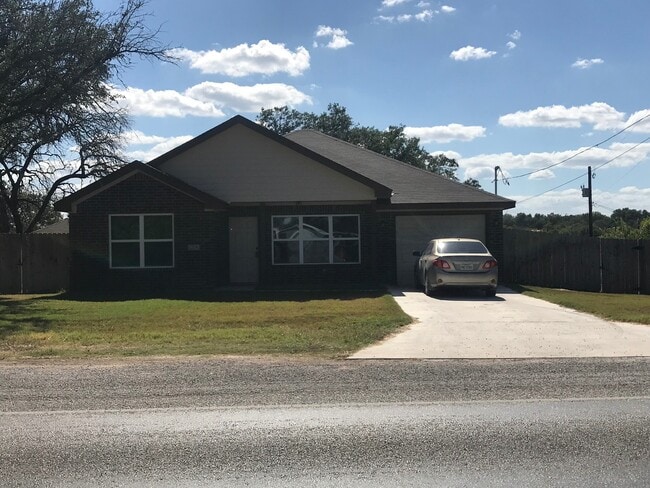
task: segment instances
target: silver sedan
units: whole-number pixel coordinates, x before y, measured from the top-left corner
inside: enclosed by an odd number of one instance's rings
[[[422,252],[414,252],[414,255],[419,257],[415,270],[416,278],[416,283],[424,288],[424,292],[429,295],[442,288],[453,287],[480,288],[484,290],[487,296],[495,296],[497,288],[498,276],[498,266],[497,262],[482,242],[474,239],[458,238],[432,239]]]

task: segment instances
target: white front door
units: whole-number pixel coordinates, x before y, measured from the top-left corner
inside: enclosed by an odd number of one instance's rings
[[[257,283],[258,279],[258,228],[257,217],[229,217],[229,224],[230,271],[230,283]]]

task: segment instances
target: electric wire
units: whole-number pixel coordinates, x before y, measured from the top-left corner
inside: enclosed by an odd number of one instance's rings
[[[598,147],[603,144],[611,140],[646,119],[650,117],[650,113],[649,113],[631,124],[623,128],[614,134],[607,138],[593,145],[583,149],[568,157],[558,162],[539,169],[522,174],[508,177],[508,179],[516,179],[531,175],[540,172],[567,162],[588,151]]]
[[[650,136],[645,139],[605,162],[594,168],[594,172],[595,171],[616,160],[641,145],[650,140]],[[588,173],[582,173],[582,174],[557,186],[545,191],[538,194],[519,201],[520,204],[527,201],[533,199],[555,190],[575,181],[585,176]]]

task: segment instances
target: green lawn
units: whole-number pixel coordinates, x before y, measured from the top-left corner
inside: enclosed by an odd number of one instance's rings
[[[586,292],[546,288],[525,285],[511,288],[529,296],[542,299],[563,306],[596,315],[609,320],[627,322],[632,322],[644,324],[650,324],[650,296],[646,295],[613,294]]]
[[[390,296],[382,292],[316,292],[246,292],[178,299],[77,299],[61,295],[0,295],[0,359],[12,359],[28,357],[68,357],[229,354],[238,355],[287,354],[337,357],[342,356],[380,339],[410,321]]]

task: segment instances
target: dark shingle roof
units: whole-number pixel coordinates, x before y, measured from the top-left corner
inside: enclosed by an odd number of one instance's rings
[[[451,180],[445,177],[423,170],[313,130],[301,130],[289,134],[285,137],[353,171],[392,189],[394,193],[390,200],[392,204],[416,205],[421,204],[456,204],[460,206],[475,205],[484,205],[496,208],[511,208],[515,206],[514,201]]]

